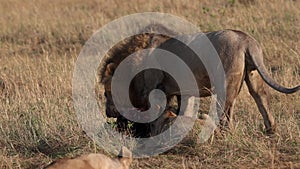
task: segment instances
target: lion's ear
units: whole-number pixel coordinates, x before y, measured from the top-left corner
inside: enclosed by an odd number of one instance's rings
[[[110,63],[108,64],[107,65],[105,71],[103,75],[102,81],[100,81],[104,84],[110,80],[111,80],[112,77],[116,68],[117,67],[115,63]]]

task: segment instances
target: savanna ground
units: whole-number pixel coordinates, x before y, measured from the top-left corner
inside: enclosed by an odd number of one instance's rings
[[[184,18],[196,25],[203,31],[209,31],[227,28],[245,31],[256,38],[262,45],[264,52],[265,62],[275,80],[283,85],[290,87],[300,83],[300,35],[300,0],[273,0],[269,1],[247,0],[204,0],[200,2],[172,1],[151,1],[127,2],[95,0],[85,2],[77,0],[56,1],[42,0],[25,1],[11,0],[1,0],[0,5],[0,78],[0,168],[41,168],[53,160],[63,157],[71,157],[90,152],[106,153],[86,136],[77,122],[73,107],[72,92],[72,75],[76,59],[86,40],[98,29],[105,24],[119,17],[138,12],[153,11],[170,13]],[[180,144],[167,152],[155,157],[134,160],[131,168],[300,168],[300,94],[287,95],[271,90],[271,111],[276,118],[278,134],[270,139],[265,135],[263,129],[263,121],[253,100],[248,93],[247,89],[244,85],[235,107],[234,129],[223,136],[217,137],[204,143],[198,143],[196,129]]]

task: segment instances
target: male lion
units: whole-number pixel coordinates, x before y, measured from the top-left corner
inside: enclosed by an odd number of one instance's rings
[[[223,109],[224,115],[220,117],[222,121],[231,121],[235,101],[240,91],[243,81],[246,81],[247,86],[250,93],[257,105],[259,110],[263,117],[267,134],[273,134],[275,131],[275,124],[274,119],[269,110],[269,95],[268,86],[280,92],[290,94],[300,90],[300,86],[292,88],[286,88],[276,83],[269,75],[263,63],[263,53],[259,44],[255,39],[243,32],[235,30],[223,30],[194,35],[196,38],[205,35],[214,47],[217,52],[224,67],[225,74],[226,101]],[[130,87],[129,92],[132,104],[139,109],[148,109],[150,105],[147,101],[148,97],[149,91],[153,89],[161,89],[167,94],[167,106],[165,112],[172,111],[178,115],[179,100],[181,96],[179,88],[173,78],[166,72],[155,70],[143,71],[142,75],[136,77],[136,79]],[[147,40],[147,45],[143,48],[159,48],[173,53],[181,58],[189,67],[193,73],[198,85],[199,93],[200,97],[210,96],[214,86],[212,86],[207,72],[203,64],[191,50],[175,38],[172,38],[158,34],[153,34]],[[110,80],[106,80],[112,78],[115,69],[122,60],[115,54],[110,57],[119,61],[117,62],[111,62],[105,65],[102,78],[106,79],[104,82],[106,97],[109,104],[113,105],[110,89]],[[198,46],[202,50],[206,50],[204,46]],[[136,65],[142,61],[137,59]],[[159,129],[163,124],[155,126]],[[165,114],[159,118],[167,117]],[[115,113],[118,110],[114,109]]]
[[[126,38],[111,48],[107,53],[104,60],[99,67],[98,74],[97,85],[103,84],[105,92],[104,93],[106,100],[106,116],[109,117],[117,118],[117,127],[122,131],[127,130],[128,124],[128,120],[122,116],[116,108],[113,101],[111,91],[111,81],[115,70],[120,63],[127,57],[132,54],[137,53],[136,56],[138,56],[138,53],[144,49],[150,46],[154,46],[156,42],[155,39],[156,37],[154,32],[159,32],[161,33],[158,40],[168,39],[172,36],[176,36],[178,33],[172,31],[161,25],[157,24],[150,24],[150,25],[142,29],[140,34],[130,37]],[[140,82],[137,87],[134,83],[130,87],[130,91],[129,93],[131,101],[134,107],[140,110],[144,110],[148,108],[147,106],[148,104],[147,98],[143,97],[136,97],[139,93],[143,91],[143,81],[139,80],[144,76],[142,74],[138,74],[135,81]],[[149,125],[141,123],[133,123],[132,132],[135,136],[145,137],[149,136]],[[169,102],[170,104],[169,108],[173,110],[173,109],[177,109],[177,101]],[[132,62],[133,67],[141,61],[139,57],[134,57],[136,58]],[[99,91],[100,87],[96,85],[96,93],[98,94],[98,98],[101,98],[101,91]]]

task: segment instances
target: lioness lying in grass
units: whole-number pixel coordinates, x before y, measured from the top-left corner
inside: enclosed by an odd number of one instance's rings
[[[127,148],[123,147],[122,148],[118,158],[113,159],[105,155],[101,154],[91,154],[83,155],[79,157],[72,159],[68,159],[66,158],[58,160],[45,167],[45,169],[129,169],[130,165],[132,161],[132,154]]]

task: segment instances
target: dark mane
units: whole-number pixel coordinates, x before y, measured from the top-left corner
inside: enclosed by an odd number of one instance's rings
[[[147,47],[151,41],[151,38],[155,35],[159,34],[162,36],[172,37],[177,35],[179,34],[175,32],[160,24],[151,24],[145,27],[146,28],[141,29],[140,34],[138,34],[134,36],[128,37],[123,40],[111,48],[104,57],[104,59],[100,65],[98,69],[98,78],[97,83],[103,83],[104,74],[107,66],[110,63],[114,63],[118,65],[128,56],[134,53],[142,50],[147,48]]]

